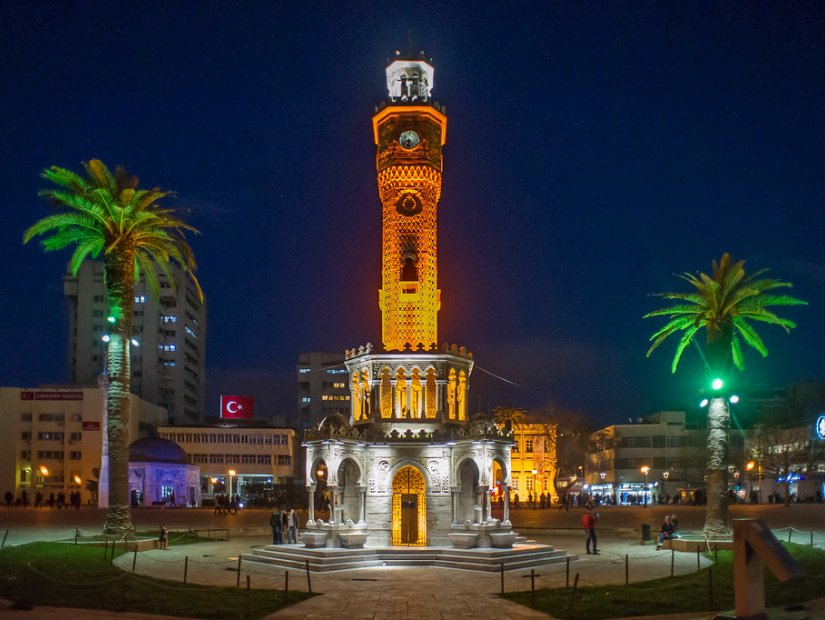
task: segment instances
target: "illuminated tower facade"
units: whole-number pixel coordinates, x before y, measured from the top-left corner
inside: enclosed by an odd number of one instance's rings
[[[376,162],[379,197],[382,205],[382,288],[379,292],[379,304],[382,314],[382,341],[387,351],[432,347],[438,341],[437,317],[440,306],[440,293],[437,282],[437,208],[441,190],[443,158],[442,150],[446,137],[447,120],[439,105],[430,100],[435,68],[423,58],[409,59],[394,59],[386,69],[388,99],[373,117],[373,132],[377,151]]]
[[[438,315],[440,303],[437,274],[437,209],[440,196],[447,120],[442,108],[431,99],[434,69],[422,56],[394,58],[386,67],[387,95],[371,119],[376,147],[377,184],[382,216],[382,287],[379,292],[383,348],[368,344],[344,351],[350,391],[349,415],[333,414],[305,434],[307,492],[310,509],[304,539],[307,545],[330,547],[376,545],[512,546],[515,536],[510,530],[507,502],[501,522],[491,516],[491,489],[506,489],[509,482],[511,436],[488,421],[470,422],[469,381],[474,363],[471,352],[454,344],[438,344]],[[330,521],[315,520],[314,506],[323,488],[330,501]]]

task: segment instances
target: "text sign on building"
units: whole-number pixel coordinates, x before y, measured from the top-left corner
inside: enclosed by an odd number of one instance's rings
[[[82,431],[100,431],[100,422],[92,421],[82,421]]]
[[[254,418],[254,397],[248,396],[227,396],[221,395],[221,418]]]
[[[79,401],[83,400],[83,392],[79,392],[75,391],[71,392],[49,391],[21,391],[21,400],[26,401]]]

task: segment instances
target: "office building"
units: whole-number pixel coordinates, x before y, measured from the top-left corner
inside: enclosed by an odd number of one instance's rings
[[[175,288],[161,273],[158,299],[154,298],[143,278],[135,286],[133,333],[140,344],[132,350],[131,392],[138,396],[167,410],[170,424],[196,424],[203,419],[205,361],[206,309],[183,271],[173,265],[170,270],[176,281]],[[103,280],[103,262],[86,260],[76,276],[67,273],[64,277],[64,294],[70,300],[69,322],[69,380],[71,384],[95,386],[103,368],[106,345],[101,339],[106,331],[107,306]]]

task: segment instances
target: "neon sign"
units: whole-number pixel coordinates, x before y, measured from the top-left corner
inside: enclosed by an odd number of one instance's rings
[[[817,438],[821,440],[825,440],[825,414],[821,414],[817,419],[815,425],[815,433]]]

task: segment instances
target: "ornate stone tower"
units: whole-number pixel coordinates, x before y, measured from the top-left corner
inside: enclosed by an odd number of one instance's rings
[[[369,344],[345,351],[345,365],[349,375],[351,394],[350,416],[329,416],[319,427],[305,434],[307,487],[310,510],[305,539],[327,547],[373,544],[410,546],[464,544],[492,546],[491,532],[502,533],[512,546],[506,503],[503,522],[491,519],[490,491],[497,481],[504,489],[509,480],[511,436],[489,422],[469,423],[468,393],[474,358],[464,347],[437,343],[440,296],[437,280],[437,207],[441,189],[442,156],[447,120],[442,108],[430,99],[434,69],[423,57],[395,57],[386,68],[388,98],[378,108],[372,120],[375,141],[378,190],[382,212],[382,287],[379,292],[383,348]],[[330,502],[330,522],[315,521],[314,508],[318,492],[325,488]]]
[[[429,348],[438,341],[437,314],[440,307],[440,291],[437,286],[437,207],[440,196],[442,176],[442,147],[445,143],[447,119],[438,105],[431,100],[430,92],[433,85],[434,67],[422,58],[399,58],[389,63],[386,70],[388,99],[373,117],[374,140],[377,147],[376,167],[379,195],[382,205],[383,236],[382,241],[382,288],[379,292],[379,305],[382,312],[382,340],[387,351],[421,348]]]

